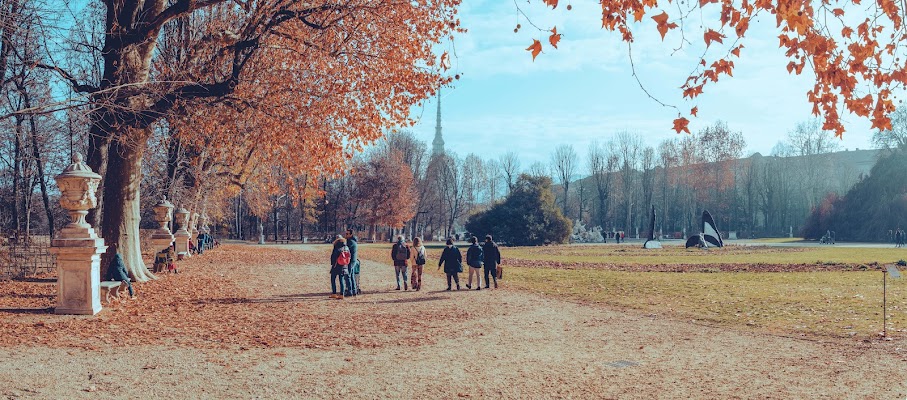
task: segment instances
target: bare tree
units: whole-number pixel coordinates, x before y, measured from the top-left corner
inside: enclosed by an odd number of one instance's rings
[[[542,162],[537,161],[529,166],[528,173],[530,175],[538,177],[550,177],[551,173],[548,167]]]
[[[611,155],[607,152],[606,148],[600,145],[597,141],[593,141],[589,147],[587,159],[589,172],[594,181],[598,196],[596,215],[596,222],[601,228],[606,228],[609,201],[611,194],[611,184],[613,165],[610,161]]]
[[[552,167],[558,181],[561,185],[563,190],[562,208],[565,216],[570,217],[568,205],[569,186],[576,172],[576,166],[578,162],[576,152],[571,145],[559,145],[555,150],[551,157]]]
[[[512,189],[520,170],[520,162],[516,153],[511,151],[504,154],[499,157],[500,166],[506,180],[509,194]]]
[[[633,211],[635,203],[635,197],[636,171],[638,167],[641,150],[643,146],[641,137],[637,134],[632,134],[626,131],[622,131],[617,134],[613,144],[615,153],[618,157],[624,202],[625,222],[624,229],[631,229],[633,218]]]
[[[874,131],[872,138],[872,143],[878,148],[889,150],[907,148],[907,107],[902,106],[897,108],[894,112],[889,115],[891,119],[892,129],[885,131]]]

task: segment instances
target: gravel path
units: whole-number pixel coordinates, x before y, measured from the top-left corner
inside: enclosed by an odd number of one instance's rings
[[[325,291],[328,281],[325,265],[313,265],[311,253],[297,262],[239,268],[224,262],[204,265],[256,294],[230,304],[212,301],[203,307],[223,307],[224,320],[214,322],[244,331],[273,331],[288,326],[283,343],[301,343],[289,346],[272,341],[264,345],[233,341],[222,345],[192,346],[193,341],[177,340],[134,346],[103,346],[96,348],[17,345],[0,349],[0,396],[11,398],[338,398],[443,398],[466,397],[509,398],[863,398],[902,399],[907,397],[907,342],[824,342],[742,332],[560,300],[510,289],[446,292],[440,275],[427,275],[423,292],[394,292],[392,267],[367,261],[363,268],[363,287],[370,293],[350,300],[329,300]],[[302,332],[298,321],[336,318],[342,322],[315,335],[317,342],[303,341],[311,332]]]

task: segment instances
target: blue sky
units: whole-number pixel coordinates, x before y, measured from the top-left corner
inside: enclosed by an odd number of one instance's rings
[[[640,133],[648,145],[656,146],[662,140],[679,136],[670,128],[678,113],[649,99],[633,78],[627,46],[616,34],[600,29],[600,6],[590,1],[573,1],[573,11],[566,11],[566,0],[554,11],[542,7],[540,2],[519,2],[534,23],[543,29],[556,25],[563,38],[556,51],[547,44],[548,33],[537,31],[519,14],[513,2],[504,0],[465,0],[461,8],[461,22],[469,31],[444,48],[454,53],[452,73],[461,73],[461,79],[442,92],[443,133],[447,148],[461,155],[474,152],[488,159],[511,150],[520,154],[524,168],[535,161],[549,162],[554,146],[571,143],[583,157],[590,141],[606,142],[620,130]],[[683,100],[679,89],[705,49],[700,25],[718,30],[717,18],[707,15],[687,21],[686,35],[693,43],[671,54],[681,43],[678,30],[669,32],[663,43],[648,13],[641,24],[634,24],[633,58],[642,82],[654,96],[685,111],[698,105],[700,117],[691,119],[690,128],[692,133],[720,119],[726,121],[731,129],[742,132],[747,142],[747,154],[757,151],[766,154],[799,122],[810,119],[812,106],[806,101],[806,92],[812,87],[811,74],[806,68],[801,76],[789,75],[772,15],[752,22],[740,59],[735,59],[734,76],[706,86],[705,93],[693,102]],[[870,122],[844,113],[846,131],[840,148],[870,148]],[[436,99],[412,111],[418,122],[412,130],[421,139],[430,143],[434,136]],[[526,49],[534,39],[540,39],[546,47],[534,62]],[[713,44],[706,57],[724,54],[729,48]],[[518,22],[523,26],[519,33],[512,32]]]

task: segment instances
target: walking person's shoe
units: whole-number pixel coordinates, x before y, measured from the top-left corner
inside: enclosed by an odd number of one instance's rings
[[[399,286],[397,286],[395,290],[401,290],[401,287]]]
[[[447,291],[451,291],[451,287],[449,287],[445,290]]]
[[[494,284],[494,288],[498,289],[496,288],[498,288],[498,284],[495,280]]]
[[[408,291],[409,289],[406,283],[404,283],[404,290]]]
[[[490,288],[488,284],[487,286],[486,284],[485,289],[489,289]]]
[[[458,291],[462,289],[461,288],[459,284],[458,283],[457,288]]]
[[[472,289],[471,284],[468,283],[465,285],[467,289]]]

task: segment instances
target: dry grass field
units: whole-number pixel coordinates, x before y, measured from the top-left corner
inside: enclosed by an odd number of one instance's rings
[[[907,250],[891,248],[800,247],[730,246],[719,249],[702,250],[671,246],[655,250],[646,250],[630,245],[557,246],[502,248],[505,278],[509,285],[555,297],[597,303],[656,315],[784,335],[853,338],[860,341],[878,338],[882,330],[883,266],[907,257]],[[907,279],[888,279],[888,336],[905,336],[907,322]],[[389,245],[366,246],[362,256],[377,260],[389,259]],[[440,253],[440,248],[429,248],[430,264]]]

